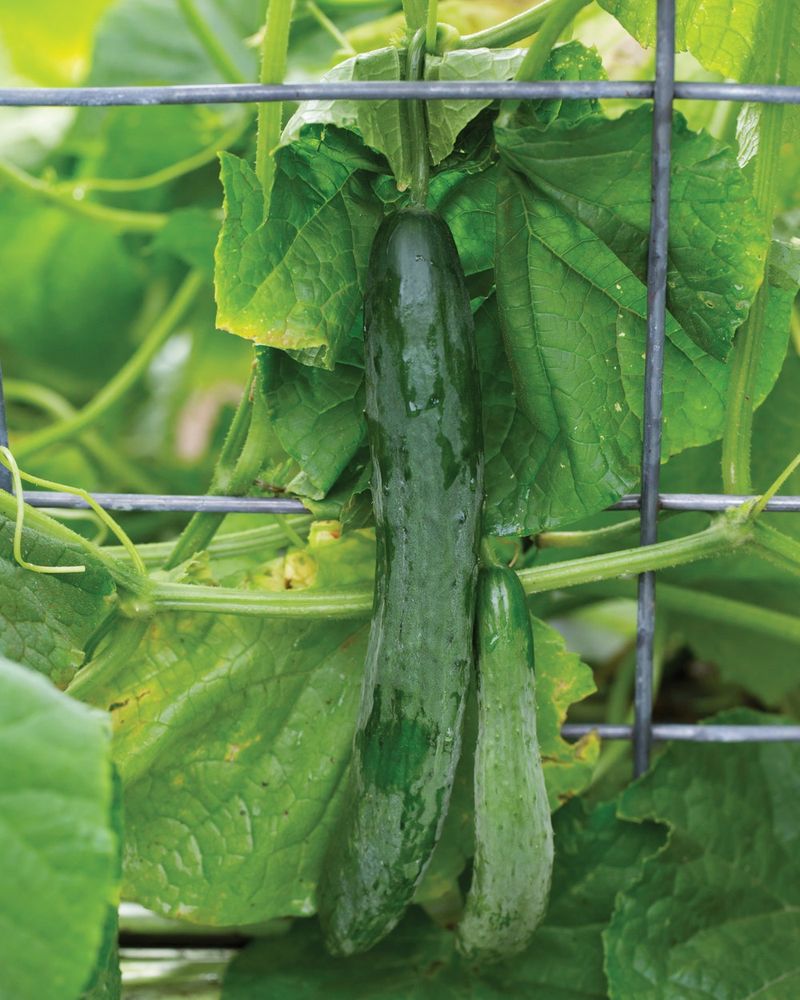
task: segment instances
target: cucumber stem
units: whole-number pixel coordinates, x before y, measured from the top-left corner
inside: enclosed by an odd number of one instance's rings
[[[414,205],[424,208],[427,202],[430,175],[428,133],[427,129],[425,103],[421,100],[409,101],[409,113],[411,140],[413,157],[413,168],[411,186],[412,201]],[[426,32],[425,28],[419,28],[408,47],[408,67],[407,78],[412,81],[424,79]]]

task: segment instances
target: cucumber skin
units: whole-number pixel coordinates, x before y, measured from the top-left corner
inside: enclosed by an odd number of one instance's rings
[[[347,800],[324,865],[317,903],[328,950],[344,956],[369,949],[393,928],[409,904],[441,832],[460,751],[463,714],[471,667],[475,600],[483,502],[483,449],[473,320],[460,262],[450,231],[439,216],[421,209],[405,209],[385,220],[375,239],[369,265],[365,310],[368,433],[373,462],[372,490],[376,524],[377,553],[375,593],[360,711],[354,742]]]
[[[477,653],[478,733],[474,770],[476,851],[471,885],[457,935],[457,948],[470,960],[485,964],[512,957],[527,948],[534,932],[546,912],[553,866],[553,831],[536,730],[534,656],[533,638],[526,598],[521,584],[514,570],[494,567],[482,570],[478,585],[476,636]]]

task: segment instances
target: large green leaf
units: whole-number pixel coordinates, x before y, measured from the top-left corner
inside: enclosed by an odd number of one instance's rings
[[[625,263],[574,214],[518,174],[503,173],[498,188],[497,283],[507,336],[516,346],[513,380],[504,361],[495,306],[489,301],[478,313],[479,346],[484,387],[490,530],[508,535],[568,522],[598,510],[634,487],[638,478],[646,330],[646,288]],[[664,455],[719,438],[723,430],[729,373],[725,365],[702,351],[668,313],[665,353]],[[768,331],[761,360],[764,394],[777,376],[785,349],[786,329],[776,325]]]
[[[646,776],[622,795],[620,811],[623,818],[667,823],[671,831],[668,847],[645,863],[640,881],[621,898],[605,936],[610,994],[613,1000],[706,1000],[711,994],[718,1000],[735,1000],[756,996],[774,1000],[795,997],[800,980],[800,803],[797,777],[800,772],[800,746],[789,744],[712,744],[701,747],[673,744]],[[718,721],[748,723],[779,721],[741,710]]]
[[[630,885],[640,871],[641,863],[663,843],[663,832],[653,824],[635,825],[618,821],[611,806],[603,806],[588,816],[578,803],[561,811],[555,818],[556,855],[550,909],[529,950],[512,961],[484,970],[472,968],[454,953],[454,933],[439,929],[414,912],[365,958],[333,959],[326,955],[316,923],[302,922],[286,938],[251,945],[232,962],[224,983],[223,1000],[252,1000],[268,995],[276,1000],[311,1000],[320,996],[358,1000],[461,1000],[466,997],[483,1000],[511,997],[543,996],[550,1000],[601,1000],[606,997],[601,932],[610,917],[617,893]]]
[[[100,949],[109,907],[117,902],[119,887],[119,833],[113,824],[114,794],[110,749],[111,735],[107,717],[61,694],[45,678],[0,657],[0,799],[2,803],[0,831],[0,956],[3,995],[14,1000],[72,1000],[89,981]]]
[[[81,697],[111,712],[115,733],[114,755],[125,785],[126,829],[126,890],[129,896],[162,913],[217,924],[246,924],[281,916],[313,913],[314,891],[330,833],[340,807],[358,707],[367,632],[367,621],[333,622],[317,617],[301,622],[262,617],[167,613],[155,615],[139,645],[124,661],[103,668],[103,649],[79,683]],[[560,739],[559,727],[570,704],[593,691],[592,674],[547,626],[537,624],[540,728],[546,775],[555,806],[589,781],[599,747],[595,736],[571,745]],[[225,584],[278,591],[370,585],[374,564],[374,533],[355,529],[340,537],[337,525],[318,524],[311,533],[309,545],[260,566],[250,563],[236,576],[227,557],[219,566]],[[463,868],[467,853],[459,847],[445,867],[452,878]],[[123,642],[138,623],[122,625],[108,640],[111,649]],[[191,573],[217,574],[215,558],[193,567]]]
[[[762,83],[773,82],[759,75],[759,66],[764,60],[764,52],[771,39],[775,22],[790,5],[794,5],[793,42],[795,71],[787,82],[798,82],[793,78],[800,75],[800,5],[794,0],[676,0],[676,48],[680,51],[688,49],[706,67],[730,78]],[[656,38],[656,5],[635,0],[599,0],[601,6],[616,16],[628,31],[644,46],[654,46]]]
[[[216,255],[217,326],[260,344],[299,352],[299,360],[331,369],[346,342],[361,305],[369,248],[382,216],[382,207],[373,194],[361,166],[366,162],[353,136],[331,130],[324,136],[308,135],[279,152],[269,220],[263,222],[263,193],[254,172],[245,161],[229,154],[222,154],[222,178],[225,191],[225,216]]]
[[[683,329],[702,349],[718,358],[726,357],[736,330],[746,318],[750,304],[761,281],[767,245],[748,181],[736,164],[733,154],[709,135],[689,131],[682,116],[676,114],[673,129],[672,176],[667,307]],[[597,116],[574,125],[564,120],[552,124],[545,132],[539,128],[495,129],[502,158],[527,177],[532,185],[581,222],[642,281],[646,281],[650,211],[652,110],[643,106],[613,121]]]
[[[106,567],[74,533],[31,509],[27,511],[22,547],[25,558],[32,562],[51,566],[84,564],[87,571],[79,574],[38,574],[19,566],[13,558],[12,544],[16,511],[13,499],[0,491],[0,653],[46,675],[60,687],[65,687],[84,661],[84,645],[110,611],[115,593],[115,585]]]

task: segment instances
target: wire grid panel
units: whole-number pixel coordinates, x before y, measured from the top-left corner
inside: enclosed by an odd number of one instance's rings
[[[352,82],[267,85],[247,84],[81,88],[0,88],[0,106],[63,106],[84,107],[238,103],[317,100],[441,99],[636,98],[653,100],[652,201],[648,270],[648,329],[645,376],[641,494],[625,497],[610,509],[641,511],[641,546],[656,542],[658,509],[720,511],[747,501],[749,497],[682,494],[659,496],[663,384],[663,354],[666,312],[667,252],[669,233],[672,109],[674,99],[749,101],[764,103],[800,104],[800,86],[723,83],[688,83],[675,81],[675,0],[657,0],[656,74],[653,82],[589,81],[486,82],[482,81]],[[647,769],[653,740],[686,740],[696,742],[743,742],[800,741],[800,726],[721,726],[652,724],[653,639],[655,624],[655,573],[647,572],[639,576],[634,716],[633,726],[566,724],[563,735],[574,739],[594,730],[607,739],[633,739],[635,774]],[[119,510],[297,513],[306,510],[299,501],[286,499],[114,494],[97,494],[97,499],[105,508]],[[25,492],[25,499],[36,506],[58,508],[86,506],[72,495]],[[800,497],[775,497],[766,509],[777,511],[800,511]],[[0,369],[0,446],[9,443]],[[9,472],[0,466],[0,488],[11,490]]]

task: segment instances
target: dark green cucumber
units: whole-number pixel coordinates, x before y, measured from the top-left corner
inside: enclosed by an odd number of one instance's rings
[[[365,301],[367,420],[373,467],[372,489],[377,540],[375,593],[359,720],[355,736],[347,802],[324,865],[318,903],[328,948],[339,955],[367,950],[392,929],[408,905],[440,835],[460,751],[463,710],[470,671],[483,491],[483,466],[479,395],[472,315],[456,248],[446,223],[434,213],[414,208],[402,210],[383,223],[373,243]]]
[[[475,828],[476,844],[472,882],[457,937],[458,948],[470,959],[485,963],[509,958],[525,949],[546,910],[553,866],[553,832],[536,731],[533,635],[525,595],[515,571],[494,567],[481,571],[478,587],[476,640],[477,650],[478,733],[474,769]]]

